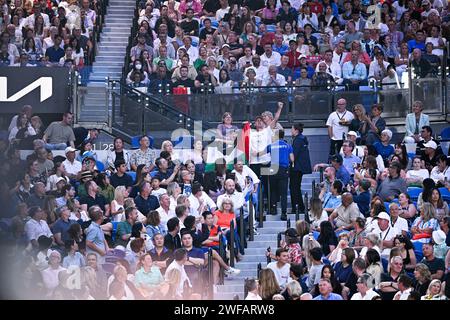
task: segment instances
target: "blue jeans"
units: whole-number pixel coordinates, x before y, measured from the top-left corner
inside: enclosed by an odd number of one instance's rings
[[[66,150],[64,149],[68,146],[67,145],[66,143],[53,143],[55,144],[46,143],[45,146],[46,149],[51,150]]]

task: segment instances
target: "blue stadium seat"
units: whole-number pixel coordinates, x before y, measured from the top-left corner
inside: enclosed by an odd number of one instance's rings
[[[134,183],[136,180],[136,172],[132,171],[127,171],[126,174],[130,176],[132,179]]]
[[[441,139],[446,139],[444,140],[450,139],[450,127],[447,127],[443,129],[440,134],[441,135]]]
[[[314,239],[317,240],[320,234],[319,232],[315,231],[314,230],[313,235]]]
[[[390,210],[389,206],[391,202],[384,202],[384,207],[385,205],[386,211],[389,215],[390,214]]]
[[[153,149],[154,145],[154,137],[151,135],[149,131],[146,134],[149,139],[149,148]]]
[[[443,187],[439,188],[439,190],[444,201],[450,202],[450,192],[447,188]]]
[[[276,31],[276,26],[274,25],[267,25],[266,28],[267,32],[271,32],[275,33]]]
[[[414,248],[414,252],[416,256],[416,261],[419,262],[422,260],[423,256],[422,249],[423,243],[422,243],[418,241],[412,241],[413,246]]]
[[[101,172],[105,171],[105,166],[102,162],[98,161],[96,161],[96,165],[97,169]]]
[[[382,265],[385,273],[386,271],[387,273],[388,261],[388,260],[384,258],[381,258]]]
[[[140,146],[139,141],[141,137],[142,136],[133,136],[131,139],[131,148],[134,149],[138,149]]]
[[[423,189],[418,187],[408,187],[407,192],[410,197],[412,201],[417,201],[420,193],[422,193]]]

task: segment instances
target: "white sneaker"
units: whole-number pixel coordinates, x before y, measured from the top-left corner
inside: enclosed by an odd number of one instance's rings
[[[231,275],[238,275],[241,271],[238,269],[230,267],[229,269],[224,271],[226,273],[224,274]]]

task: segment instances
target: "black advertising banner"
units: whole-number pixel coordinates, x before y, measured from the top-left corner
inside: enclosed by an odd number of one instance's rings
[[[17,113],[23,105],[30,104],[33,108],[33,113],[37,114],[46,113],[62,113],[69,110],[70,78],[69,68],[61,67],[0,67],[0,114],[11,113]]]

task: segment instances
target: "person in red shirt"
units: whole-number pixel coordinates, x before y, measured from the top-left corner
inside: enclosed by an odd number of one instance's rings
[[[265,24],[261,23],[259,27],[260,39],[259,45],[263,47],[264,47],[265,44],[268,43],[272,45],[274,43],[275,35],[273,32],[268,32]]]
[[[300,64],[299,58],[301,54],[297,50],[297,41],[293,40],[290,40],[289,43],[289,51],[284,55],[287,56],[289,58],[288,67],[293,70],[301,65]]]

